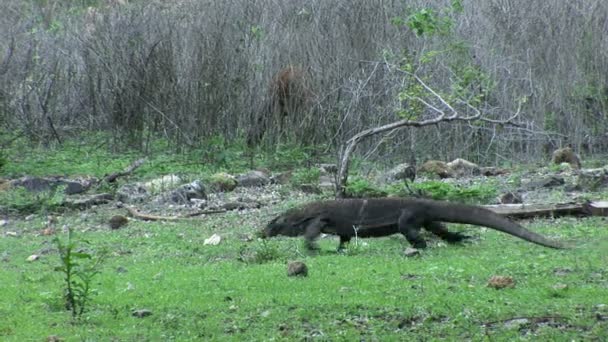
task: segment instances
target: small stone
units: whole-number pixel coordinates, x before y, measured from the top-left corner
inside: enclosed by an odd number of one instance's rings
[[[2,219],[0,221],[0,227],[2,227],[8,225],[8,220]]]
[[[523,203],[523,199],[520,195],[513,192],[508,192],[500,196],[499,202],[503,204],[518,204]]]
[[[489,279],[488,283],[488,287],[491,287],[496,289],[511,288],[515,287],[515,282],[513,278],[508,276],[493,276]]]
[[[411,247],[407,247],[404,252],[404,256],[409,257],[417,256],[420,255],[420,251],[417,249]]]
[[[221,241],[221,236],[217,234],[213,234],[212,236],[207,239],[204,240],[204,245],[218,245]]]
[[[55,230],[51,227],[49,227],[42,230],[42,235],[47,236],[53,235],[55,232]]]
[[[568,289],[568,285],[567,284],[559,283],[555,283],[552,288],[557,291],[562,291]]]
[[[112,217],[111,217],[109,221],[110,228],[114,230],[119,228],[127,224],[128,223],[128,219],[124,216],[120,215],[116,215]]]
[[[150,316],[153,314],[151,310],[145,309],[139,309],[137,310],[133,310],[132,312],[132,316],[139,318],[143,318],[149,316]]]
[[[573,272],[571,268],[567,268],[557,267],[556,269],[555,267],[553,271],[556,276],[564,276],[568,274]]]
[[[294,276],[299,276],[306,277],[308,274],[308,269],[305,263],[298,261],[294,261],[288,263],[287,275],[291,277]]]
[[[35,215],[33,214],[31,214],[25,217],[25,221],[30,221],[34,219],[35,217]]]
[[[32,262],[37,260],[41,257],[40,256],[36,254],[32,254],[34,255],[30,255],[26,260],[29,262]]]
[[[322,191],[317,185],[311,184],[301,184],[300,187],[299,187],[302,192],[309,194],[321,194],[322,192]]]
[[[18,233],[17,232],[9,231],[4,234],[7,236],[14,237],[18,237]]]

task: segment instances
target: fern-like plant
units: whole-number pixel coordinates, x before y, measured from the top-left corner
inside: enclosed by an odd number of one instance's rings
[[[89,244],[88,240],[76,240],[72,229],[68,228],[66,242],[62,241],[58,236],[54,240],[58,250],[61,264],[54,269],[64,274],[64,296],[66,309],[71,311],[73,317],[78,318],[83,314],[90,298],[92,279],[100,273],[101,265],[105,259],[106,253],[102,253],[95,255],[81,251],[78,244]]]

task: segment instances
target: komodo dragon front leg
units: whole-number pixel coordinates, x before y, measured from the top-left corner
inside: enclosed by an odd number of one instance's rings
[[[412,211],[407,209],[403,209],[398,219],[398,228],[399,232],[403,234],[412,247],[421,249],[426,247],[426,243],[420,235],[420,230],[423,226],[425,222],[421,219]],[[436,225],[432,227],[436,229]]]
[[[317,216],[308,223],[305,229],[304,235],[306,248],[310,250],[317,250],[320,248],[316,245],[315,241],[321,233],[321,229],[326,225],[326,223],[321,216]]]

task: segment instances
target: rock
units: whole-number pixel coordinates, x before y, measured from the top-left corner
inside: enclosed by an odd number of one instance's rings
[[[565,276],[573,272],[574,271],[570,268],[564,267],[558,267],[553,270],[554,275],[559,276]]]
[[[219,207],[228,211],[235,210],[239,210],[244,208],[244,207],[243,203],[237,202],[228,202],[223,204]]]
[[[141,184],[136,183],[134,184],[126,184],[120,187],[117,191],[117,199],[122,202],[131,204],[134,203],[141,203],[149,199],[150,195],[147,189]]]
[[[98,205],[107,204],[111,202],[114,198],[113,194],[105,193],[100,194],[88,195],[82,195],[75,197],[66,198],[63,204],[63,206],[74,209],[82,209],[89,208],[94,205]]]
[[[156,194],[162,192],[166,191],[175,187],[182,183],[182,181],[180,177],[171,173],[170,175],[166,175],[149,181],[140,185],[144,188],[150,193]]]
[[[319,178],[318,185],[321,190],[334,190],[335,188],[335,179],[333,176],[325,175],[321,175]]]
[[[407,163],[403,163],[396,166],[381,176],[381,181],[389,183],[391,182],[409,180],[407,181],[413,182],[416,176],[416,171],[415,167]]]
[[[293,171],[287,171],[285,172],[279,173],[275,175],[273,175],[270,179],[272,184],[279,184],[283,185],[288,184],[291,182]]]
[[[46,227],[48,228],[43,229],[41,233],[41,235],[46,236],[50,236],[54,234],[55,234],[55,229],[51,227]]]
[[[506,276],[493,276],[489,279],[487,287],[491,287],[496,289],[511,288],[515,287],[515,282],[512,277]]]
[[[308,269],[305,263],[304,263],[300,261],[293,261],[288,263],[287,271],[287,275],[290,277],[297,276],[306,277],[308,274]]]
[[[270,178],[264,172],[255,170],[242,175],[237,176],[238,185],[245,187],[255,187],[264,186],[270,183]]]
[[[8,220],[2,219],[0,221],[0,227],[3,227],[8,225]]]
[[[418,169],[418,173],[426,173],[436,175],[442,178],[447,178],[452,177],[451,171],[445,162],[434,160],[429,160],[422,164]]]
[[[186,184],[180,186],[174,190],[165,193],[155,198],[154,202],[161,204],[165,203],[178,204],[190,204],[192,199],[207,199],[206,191],[204,185],[198,180],[193,181],[193,182]]]
[[[319,164],[318,167],[322,173],[335,174],[337,173],[338,169],[337,165],[335,164],[321,163],[323,164]]]
[[[124,216],[120,215],[114,215],[116,216],[112,216],[109,221],[109,225],[112,230],[115,230],[120,228],[128,223],[128,219]]]
[[[446,164],[452,176],[462,177],[465,176],[476,176],[481,174],[481,168],[476,164],[461,158],[458,158]]]
[[[581,164],[579,156],[573,151],[571,147],[564,147],[566,148],[561,148],[554,151],[552,155],[552,162],[555,164],[567,163],[574,169],[581,169]]]
[[[494,167],[481,167],[480,169],[481,175],[488,177],[497,176],[507,174],[509,173],[508,170],[500,168]]]
[[[565,181],[563,177],[557,176],[550,176],[545,178],[537,180],[533,180],[526,184],[526,188],[533,190],[533,189],[554,187],[564,185]]]
[[[568,289],[568,285],[563,283],[557,283],[552,286],[552,288],[553,290],[558,291],[563,291]]]
[[[253,200],[252,201],[242,200],[243,201],[233,202],[227,202],[223,204],[222,204],[218,207],[227,211],[235,210],[254,209],[260,208],[261,207],[261,203],[257,201]]]
[[[13,187],[21,186],[32,192],[39,192],[52,190],[60,186],[64,186],[65,188],[64,193],[68,195],[77,194],[87,191],[96,180],[92,179],[67,179],[60,177],[33,177],[27,176],[10,182]]]
[[[578,177],[576,181],[576,185],[583,191],[595,191],[604,188],[608,186],[608,167],[603,168],[589,169],[584,169],[579,172]]]
[[[213,234],[212,236],[204,240],[204,245],[214,245],[212,246],[218,245],[221,241],[221,236],[217,234]]]
[[[145,309],[138,309],[132,311],[132,316],[139,318],[143,318],[149,316],[150,316],[153,314],[151,310]]]
[[[319,186],[312,184],[301,184],[300,186],[299,184],[299,189],[303,192],[309,194],[320,194],[323,192],[322,191]]]
[[[502,204],[518,204],[523,203],[523,200],[520,195],[512,192],[508,192],[500,196],[499,201]]]
[[[26,260],[29,262],[31,262],[39,260],[40,256],[36,254],[32,254],[34,255],[30,255]]]
[[[411,247],[407,247],[404,252],[404,256],[409,257],[417,256],[420,255],[420,251],[417,249]]]

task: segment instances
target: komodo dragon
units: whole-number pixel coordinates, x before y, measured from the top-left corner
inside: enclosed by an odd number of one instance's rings
[[[462,234],[448,231],[442,222],[461,223],[488,227],[546,247],[557,248],[565,248],[561,243],[553,241],[526,229],[520,225],[489,210],[481,207],[450,202],[413,198],[375,198],[373,199],[353,199],[331,200],[314,202],[289,210],[272,220],[265,228],[262,235],[267,238],[278,235],[293,236],[304,235],[307,248],[316,249],[314,241],[321,233],[337,235],[341,238],[338,250],[342,250],[352,237],[378,237],[401,233],[414,248],[426,248],[426,243],[419,234],[420,229],[424,228],[450,243],[461,241],[469,237]]]

